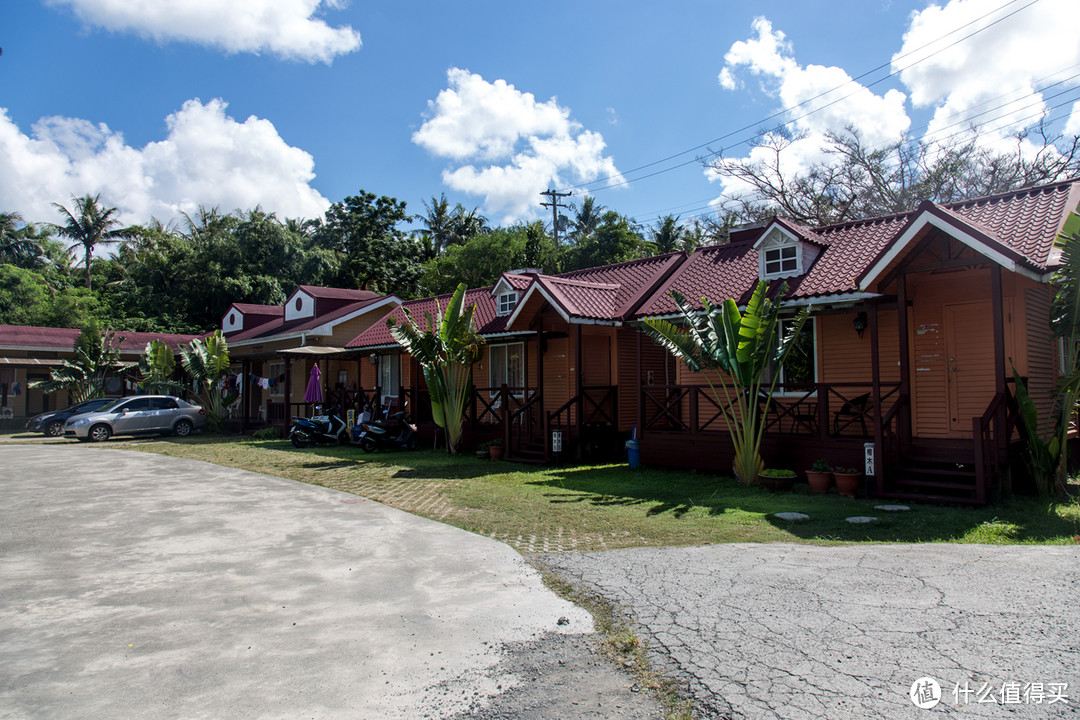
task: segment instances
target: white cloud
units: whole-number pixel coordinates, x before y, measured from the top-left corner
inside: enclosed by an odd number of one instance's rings
[[[195,98],[167,118],[168,137],[138,149],[125,144],[122,134],[79,118],[49,117],[36,122],[30,135],[24,134],[0,107],[0,208],[18,211],[30,221],[56,221],[54,202],[68,203],[72,195],[101,194],[103,202],[118,208],[125,223],[147,222],[152,216],[165,221],[177,218],[181,212],[193,213],[199,205],[220,207],[226,211],[261,207],[285,217],[319,217],[330,203],[309,184],[314,177],[312,156],[284,142],[270,121],[252,116],[241,123],[226,115],[227,103],[217,99],[204,104]]]
[[[484,195],[486,212],[503,214],[506,221],[537,216],[539,193],[550,185],[558,187],[611,176],[617,182],[621,177],[611,158],[604,156],[605,143],[599,133],[583,129],[580,123],[570,120],[570,110],[559,106],[555,98],[541,103],[530,93],[522,92],[502,79],[487,83],[480,75],[458,68],[448,70],[448,87],[429,103],[426,122],[412,135],[412,141],[434,155],[452,161],[456,166],[444,170],[443,181],[451,188],[472,194]]]
[[[336,9],[342,4],[338,0],[46,0],[51,5],[69,7],[83,22],[117,32],[133,32],[160,42],[173,40],[188,41],[222,49],[229,53],[266,51],[285,58],[330,63],[335,56],[356,50],[361,44],[360,34],[348,26],[332,27],[316,16],[322,9]]]
[[[935,108],[927,133],[937,138],[956,133],[973,122],[982,124],[986,142],[1004,138],[1034,124],[1048,107],[1039,88],[1074,75],[1080,62],[1080,44],[1076,39],[1076,28],[1080,22],[1080,5],[1074,0],[1045,0],[1024,8],[996,24],[989,24],[1017,9],[1013,7],[986,15],[989,6],[981,0],[952,0],[943,6],[933,5],[913,13],[901,47],[893,58],[893,71],[900,70],[900,79],[910,91],[913,106]],[[1080,84],[1075,77],[1056,89]],[[961,39],[980,28],[987,28],[970,38]]]
[[[896,90],[890,90],[881,96],[856,83],[843,68],[817,65],[800,65],[793,56],[793,48],[782,31],[774,29],[767,19],[758,16],[751,25],[756,37],[734,43],[724,57],[725,63],[719,75],[720,85],[728,91],[744,87],[738,72],[745,71],[760,80],[762,91],[779,101],[783,114],[774,120],[777,125],[785,121],[798,137],[781,157],[782,167],[787,173],[793,173],[824,157],[822,148],[825,134],[828,130],[839,131],[851,125],[870,146],[898,140],[911,124],[905,110],[905,94]],[[732,179],[722,179],[724,193],[741,193],[748,189]],[[755,147],[744,160],[751,162],[765,159],[770,151]],[[707,176],[715,179],[715,175],[707,170]]]

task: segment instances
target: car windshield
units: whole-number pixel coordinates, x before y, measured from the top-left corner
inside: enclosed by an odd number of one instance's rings
[[[106,398],[97,398],[71,406],[67,410],[74,413],[82,413],[92,411],[114,403],[117,400]]]
[[[112,409],[116,407],[126,399],[124,398],[118,398],[104,405],[100,406],[97,410],[104,411]]]

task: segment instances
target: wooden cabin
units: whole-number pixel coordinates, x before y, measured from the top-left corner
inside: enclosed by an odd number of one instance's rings
[[[806,228],[781,218],[737,229],[728,244],[558,275],[531,270],[504,273],[495,286],[470,290],[466,302],[475,305],[477,327],[489,344],[473,370],[474,398],[467,421],[466,443],[504,436],[509,458],[543,462],[565,457],[618,456],[633,427],[638,428],[643,463],[729,471],[733,454],[720,409],[703,378],[676,362],[638,330],[643,317],[676,317],[672,289],[690,298],[747,300],[758,280],[788,284],[787,306],[813,305],[813,318],[781,376],[768,416],[763,454],[768,465],[803,470],[817,458],[865,470],[867,491],[880,496],[981,504],[1000,493],[1018,456],[1009,389],[1013,368],[1025,379],[1045,419],[1050,412],[1057,375],[1057,349],[1049,335],[1050,277],[1056,265],[1054,240],[1069,212],[1080,205],[1080,181],[1069,181],[952,204],[924,203],[912,212],[819,228]],[[360,364],[361,385],[397,404],[409,398],[416,418],[425,421],[423,376],[385,329],[385,317],[346,345],[369,360]],[[419,319],[445,297],[403,303]]]
[[[283,435],[287,432],[291,417],[315,415],[313,404],[304,402],[305,392],[313,366],[319,367],[325,402],[332,405],[356,404],[361,394],[361,379],[356,360],[343,348],[348,341],[383,317],[388,309],[399,305],[400,299],[369,291],[299,285],[282,306],[233,303],[222,318],[222,330],[229,347],[232,372],[230,380],[241,393],[240,400],[227,410],[229,424],[241,432],[268,426],[280,428]]]
[[[45,412],[66,408],[72,404],[67,392],[62,389],[49,395],[30,387],[32,383],[49,379],[53,370],[61,366],[64,359],[73,360],[75,343],[81,333],[80,329],[27,326],[0,325],[0,420],[24,419]],[[120,354],[120,362],[125,365],[135,363],[143,354],[147,343],[154,340],[163,341],[175,351],[200,335],[162,333],[117,331],[112,339]],[[106,396],[117,397],[137,392],[136,380],[119,370],[105,380]]]

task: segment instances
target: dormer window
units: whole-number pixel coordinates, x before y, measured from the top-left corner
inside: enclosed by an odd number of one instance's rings
[[[755,245],[759,253],[759,271],[761,279],[766,280],[796,276],[803,272],[804,250],[801,242],[781,227],[775,225]]]
[[[797,272],[798,268],[798,248],[794,245],[787,245],[779,247],[765,249],[765,277],[774,277]]]
[[[503,293],[498,296],[498,310],[497,314],[500,316],[507,316],[511,314],[517,305],[518,297],[516,292],[509,292]]]

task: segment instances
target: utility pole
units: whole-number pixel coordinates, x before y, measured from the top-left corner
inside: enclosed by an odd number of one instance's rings
[[[559,202],[559,198],[569,197],[572,193],[560,193],[553,189],[549,189],[540,193],[543,196],[550,197],[550,202],[540,203],[544,207],[551,207],[553,214],[553,226],[554,242],[557,248],[559,246],[558,213],[558,208],[567,208],[568,206]]]

